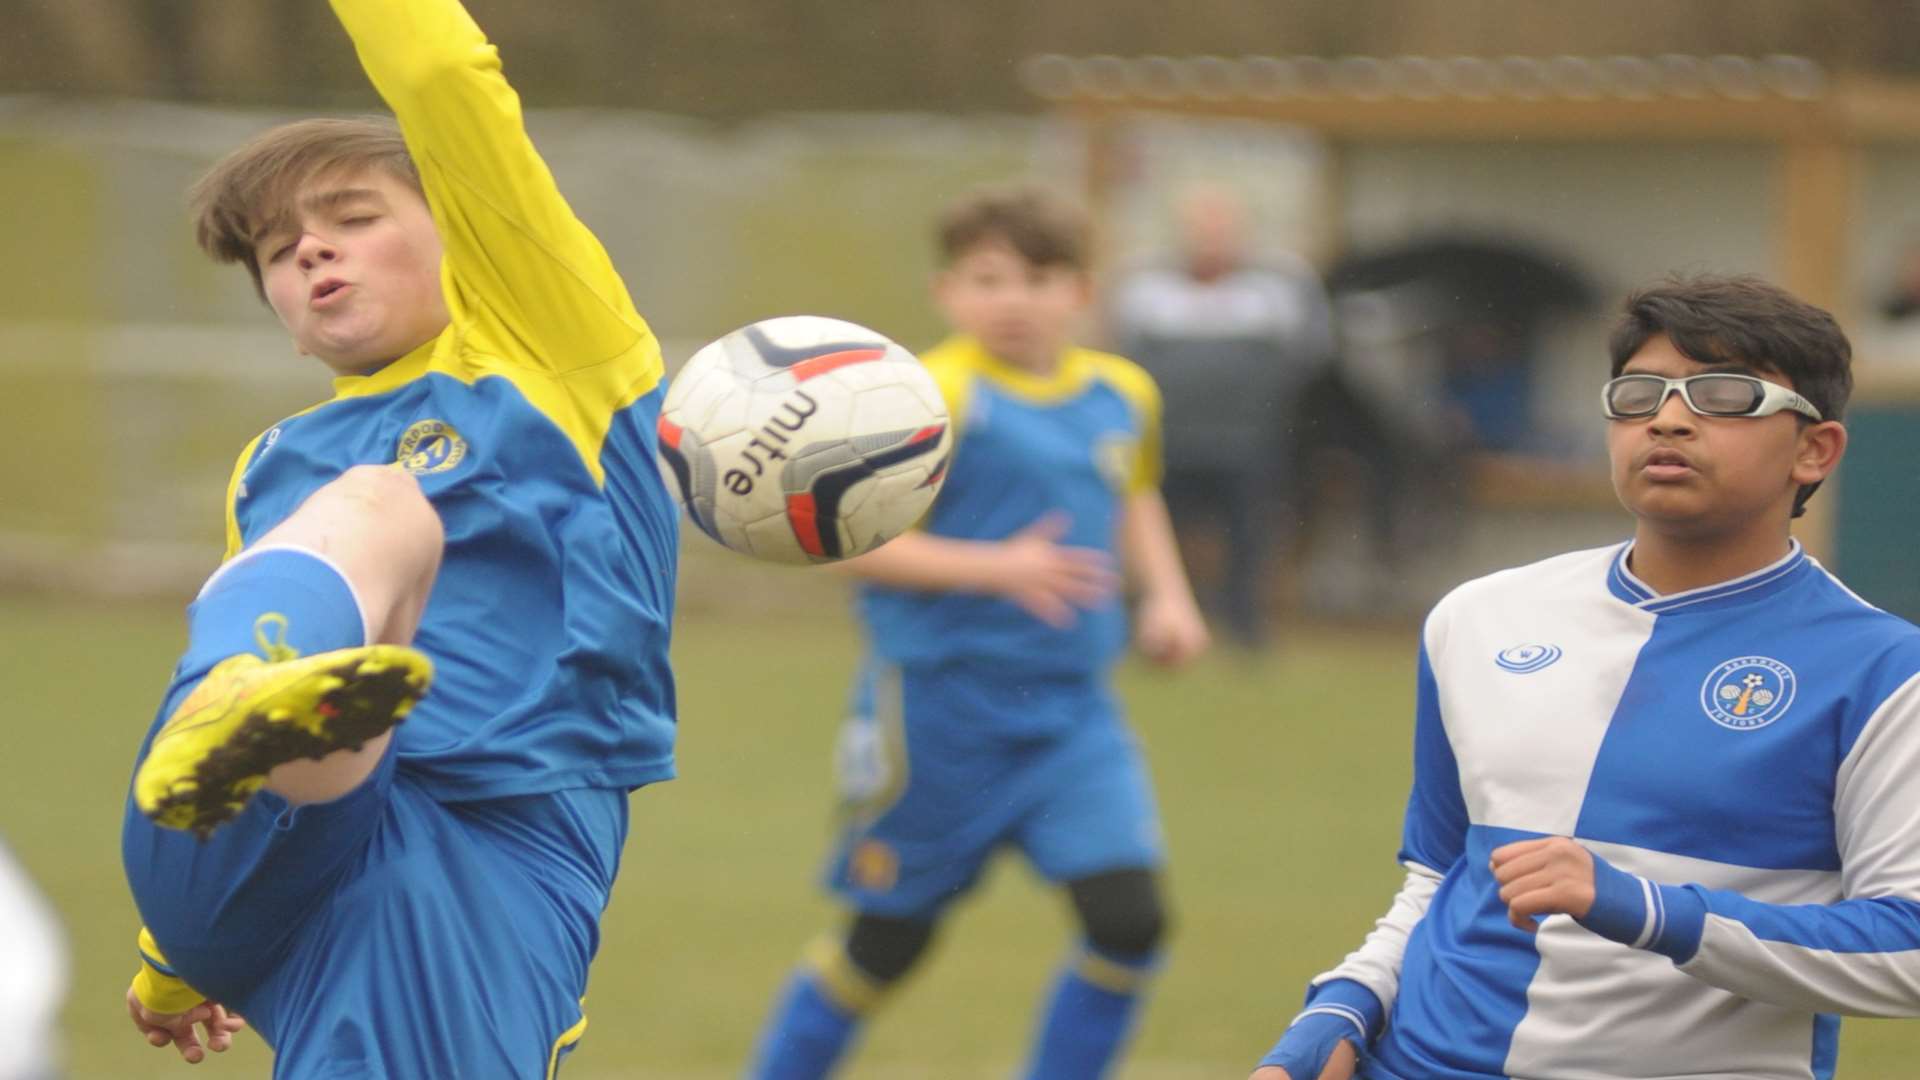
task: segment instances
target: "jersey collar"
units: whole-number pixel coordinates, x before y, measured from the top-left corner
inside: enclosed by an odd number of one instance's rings
[[[1728,581],[1660,596],[1632,574],[1628,564],[1633,545],[1631,541],[1620,546],[1609,566],[1608,589],[1618,599],[1655,614],[1706,610],[1763,599],[1783,589],[1809,561],[1799,541],[1791,538],[1789,552],[1775,563]]]
[[[1063,350],[1055,370],[1045,375],[1037,374],[1010,363],[991,353],[973,337],[961,335],[940,347],[954,349],[971,368],[996,385],[1018,397],[1039,401],[1057,401],[1070,397],[1084,389],[1093,378],[1094,364],[1085,350],[1069,346]]]
[[[335,399],[372,395],[392,390],[426,374],[437,347],[450,331],[444,331],[440,335],[368,375],[354,375],[336,376],[333,381]]]

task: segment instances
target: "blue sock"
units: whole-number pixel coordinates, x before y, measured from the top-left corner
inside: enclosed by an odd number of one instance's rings
[[[244,553],[217,571],[188,609],[189,643],[174,673],[162,711],[164,717],[221,660],[248,651],[269,659],[279,658],[283,646],[302,656],[367,643],[364,615],[348,581],[334,565],[311,551],[293,547],[273,547]]]
[[[1026,1075],[1031,1080],[1094,1080],[1105,1075],[1131,1033],[1145,985],[1157,959],[1154,955],[1125,957],[1099,952],[1088,947],[1063,971],[1057,980]]]
[[[756,1047],[755,1060],[748,1074],[751,1080],[815,1080],[830,1075],[858,1029],[861,1019],[828,999],[812,969],[804,967],[792,976]]]

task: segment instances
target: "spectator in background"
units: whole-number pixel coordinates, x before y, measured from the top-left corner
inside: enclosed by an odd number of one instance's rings
[[[1899,263],[1891,283],[1880,302],[1880,314],[1889,322],[1902,322],[1920,316],[1920,230],[1910,234],[1899,256]]]
[[[1202,585],[1202,595],[1239,643],[1252,647],[1266,640],[1266,570],[1269,555],[1290,537],[1294,492],[1293,430],[1300,390],[1329,359],[1331,346],[1329,307],[1319,277],[1305,261],[1293,255],[1249,260],[1250,230],[1244,202],[1224,188],[1205,186],[1188,191],[1177,206],[1181,248],[1179,264],[1141,269],[1121,282],[1109,310],[1116,348],[1142,365],[1160,385],[1164,399],[1165,495],[1175,525],[1186,536],[1205,524],[1224,528],[1224,571]]]
[[[67,988],[68,964],[64,941],[54,914],[4,844],[0,842],[0,927],[4,927],[6,942],[0,965],[0,1015],[6,1016],[10,1029],[9,1037],[0,1041],[0,1080],[50,1080],[60,1074],[56,1066],[58,1044],[56,1021]]]

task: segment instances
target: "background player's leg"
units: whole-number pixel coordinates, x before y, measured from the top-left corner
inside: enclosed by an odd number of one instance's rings
[[[413,477],[397,469],[363,465],[347,471],[314,493],[291,514],[211,578],[189,612],[189,645],[176,672],[162,715],[168,715],[216,663],[239,653],[284,647],[303,655],[373,643],[405,644],[412,639],[438,567],[444,537],[440,520]],[[296,804],[329,801],[357,787],[381,760],[391,732],[367,740],[360,748],[278,766],[269,775],[266,787]]]
[[[825,938],[813,945],[787,984],[761,1036],[749,1076],[758,1080],[816,1080],[830,1075],[851,1044],[868,1012],[921,959],[937,925],[934,921],[861,914],[854,919],[844,940]]]
[[[1095,1078],[1105,1075],[1132,1031],[1143,992],[1157,963],[1167,920],[1155,872],[1142,868],[1106,872],[1069,882],[1067,888],[1083,929],[1084,945],[1057,980],[1037,1038],[1027,1075],[1032,1078]]]
[[[1108,690],[1094,687],[1085,699],[1086,721],[1060,745],[1043,767],[1051,791],[1030,813],[1017,841],[1045,877],[1066,887],[1084,933],[1058,977],[1037,1032],[1026,1073],[1027,1077],[1102,1077],[1119,1056],[1136,1023],[1144,995],[1164,947],[1168,920],[1156,870],[1163,863],[1158,815],[1143,759]]]

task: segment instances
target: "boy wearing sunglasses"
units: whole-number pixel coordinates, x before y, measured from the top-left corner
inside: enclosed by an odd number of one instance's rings
[[[1457,588],[1430,614],[1420,648],[1412,789],[1399,858],[1408,871],[1402,891],[1361,947],[1313,982],[1304,1008],[1254,1074],[1258,1080],[1526,1077],[1832,1077],[1841,1015],[1920,1016],[1920,784],[1920,630],[1856,597],[1799,548],[1788,526],[1843,455],[1851,346],[1829,314],[1751,277],[1666,281],[1631,296],[1611,339],[1612,377],[1603,394],[1614,488],[1637,522],[1631,542],[1497,573]]]

